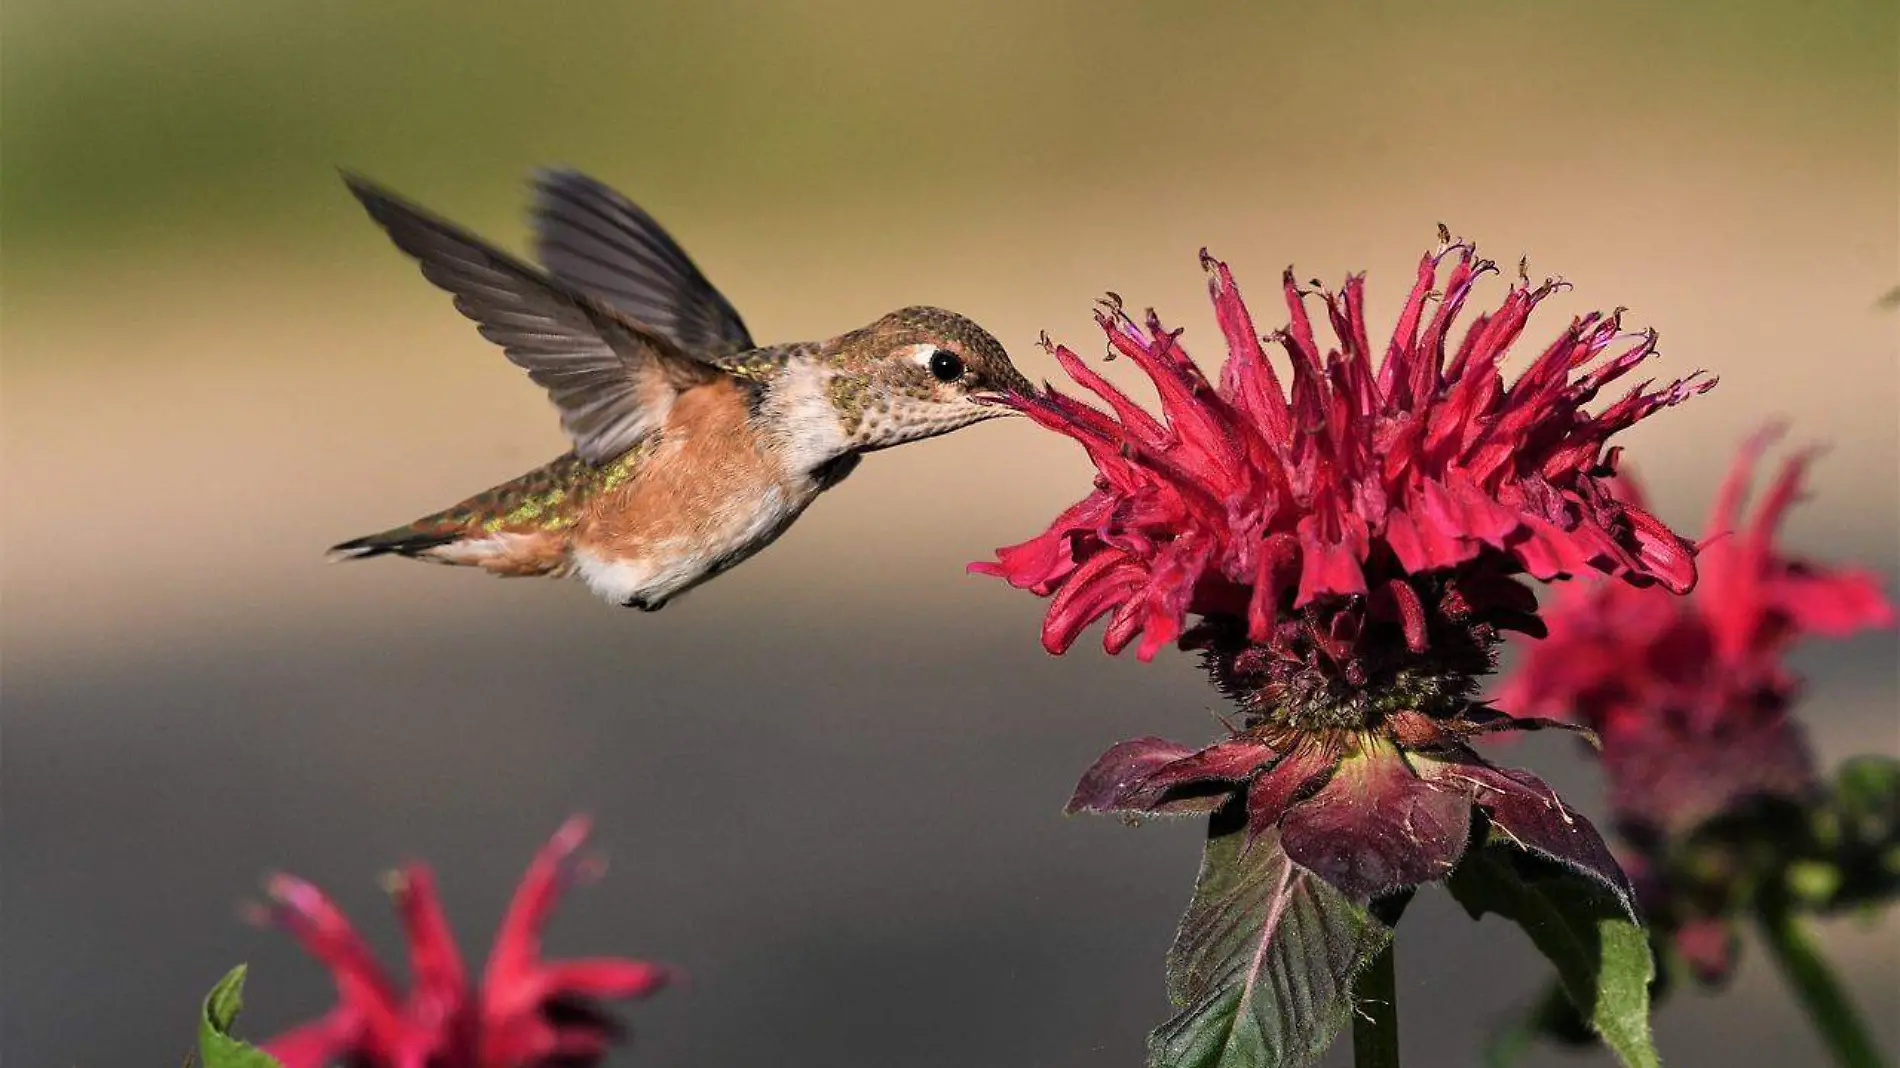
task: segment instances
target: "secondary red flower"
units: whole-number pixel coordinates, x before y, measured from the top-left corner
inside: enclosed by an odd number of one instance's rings
[[[1759,459],[1780,432],[1771,428],[1745,443],[1718,495],[1699,556],[1701,583],[1691,597],[1676,598],[1610,583],[1570,591],[1548,607],[1549,637],[1528,647],[1521,666],[1499,690],[1498,705],[1517,714],[1571,718],[1598,733],[1614,819],[1630,845],[1626,860],[1657,930],[1705,982],[1727,977],[1735,961],[1734,910],[1753,893],[1745,887],[1791,861],[1809,860],[1796,825],[1771,825],[1767,851],[1732,845],[1723,834],[1704,842],[1696,833],[1724,816],[1744,816],[1755,801],[1784,802],[1804,810],[1824,802],[1824,787],[1792,710],[1801,684],[1783,659],[1790,648],[1807,636],[1837,637],[1895,623],[1895,609],[1867,570],[1831,567],[1790,555],[1776,542],[1780,524],[1799,496],[1812,451],[1786,459],[1751,517],[1746,507]],[[1619,491],[1633,498],[1640,488],[1628,478]]]
[[[1476,282],[1495,266],[1450,240],[1424,257],[1389,342],[1375,352],[1365,323],[1363,275],[1320,295],[1333,336],[1324,352],[1291,270],[1282,283],[1291,325],[1265,339],[1286,353],[1291,388],[1284,387],[1227,266],[1203,254],[1214,310],[1229,351],[1217,384],[1207,379],[1153,312],[1138,326],[1112,297],[1096,315],[1113,352],[1134,361],[1159,391],[1160,417],[1137,405],[1064,346],[1050,351],[1106,411],[1049,389],[1007,402],[1084,447],[1098,470],[1095,488],[1038,536],[971,568],[1050,598],[1043,644],[1061,654],[1092,621],[1107,616],[1105,647],[1116,653],[1134,641],[1143,660],[1174,641],[1203,651],[1214,680],[1241,705],[1233,738],[1198,751],[1149,737],[1115,746],[1080,783],[1071,810],[1140,812],[1209,811],[1243,797],[1251,836],[1274,833],[1291,858],[1359,899],[1444,876],[1466,848],[1474,805],[1519,845],[1566,861],[1627,892],[1597,833],[1532,775],[1490,766],[1465,741],[1514,722],[1472,704],[1476,679],[1490,670],[1500,628],[1539,630],[1535,600],[1520,575],[1550,580],[1598,572],[1680,593],[1696,581],[1692,547],[1651,515],[1610,492],[1617,454],[1606,441],[1635,422],[1710,386],[1694,376],[1654,389],[1643,383],[1594,413],[1585,406],[1655,353],[1654,334],[1625,335],[1615,314],[1576,318],[1508,385],[1500,369],[1535,308],[1563,283],[1511,285],[1499,305],[1452,336]]]
[[[1813,790],[1817,776],[1797,724],[1789,714],[1801,682],[1783,661],[1788,649],[1807,635],[1835,637],[1895,623],[1894,609],[1871,572],[1836,568],[1789,555],[1776,542],[1779,525],[1800,494],[1811,451],[1785,460],[1752,517],[1744,513],[1760,456],[1780,433],[1771,428],[1745,443],[1718,495],[1699,554],[1702,582],[1691,597],[1677,598],[1609,583],[1570,591],[1546,609],[1549,637],[1526,648],[1523,664],[1499,690],[1498,705],[1516,714],[1573,718],[1598,733],[1618,821],[1634,831],[1667,835],[1683,833],[1748,796],[1767,795],[1799,800]],[[1641,491],[1632,478],[1619,491],[1632,499]]]
[[[577,1068],[598,1063],[621,1031],[600,1005],[603,1000],[646,997],[664,985],[668,972],[658,965],[618,958],[547,961],[540,958],[541,931],[577,871],[576,859],[590,829],[585,817],[569,819],[533,860],[505,916],[479,985],[472,984],[446,921],[429,868],[410,863],[391,877],[391,889],[409,944],[411,988],[405,993],[389,978],[345,916],[316,886],[283,873],[270,878],[267,917],[284,928],[333,972],[340,1003],[326,1015],[262,1044],[288,1068],[322,1068],[341,1064],[365,1068]]]

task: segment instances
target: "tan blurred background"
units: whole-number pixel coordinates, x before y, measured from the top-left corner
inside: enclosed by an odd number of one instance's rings
[[[1041,329],[1092,352],[1091,301],[1107,288],[1159,309],[1210,367],[1219,353],[1195,251],[1209,245],[1266,306],[1283,265],[1330,280],[1361,267],[1387,320],[1441,219],[1494,256],[1577,284],[1543,320],[1617,304],[1662,333],[1666,375],[1707,367],[1722,387],[1628,436],[1666,516],[1695,529],[1734,442],[1770,416],[1833,446],[1789,531],[1798,548],[1900,573],[1900,314],[1876,305],[1900,280],[1900,18],[1891,4],[1375,5],[1152,3],[521,5],[11,2],[0,16],[0,315],[4,433],[4,1055],[9,1064],[177,1063],[198,993],[239,958],[254,964],[248,1028],[260,1035],[328,1003],[323,978],[280,939],[237,925],[233,905],[276,864],[329,884],[388,951],[397,948],[372,876],[410,853],[436,859],[463,937],[480,947],[527,852],[572,808],[595,810],[616,870],[556,928],[557,950],[640,952],[684,965],[694,982],[637,1011],[636,1064],[1132,1065],[1161,1004],[1159,960],[1192,878],[1193,831],[1064,822],[1054,814],[1074,776],[1103,745],[1135,732],[1204,737],[1213,697],[1181,656],[1144,668],[1086,650],[1052,661],[1035,644],[1040,604],[961,572],[962,562],[1031,533],[1087,486],[1081,457],[1028,425],[996,424],[876,458],[764,555],[656,617],[609,610],[574,585],[511,583],[400,562],[328,567],[322,547],[439,506],[548,458],[564,447],[547,404],[360,215],[332,168],[357,168],[513,248],[523,246],[522,177],[535,164],[571,162],[624,189],[663,219],[767,341],[831,335],[907,303],[942,303],[985,322],[1036,376],[1056,373],[1032,343]],[[1479,1034],[1541,974],[1518,935],[1465,923],[1439,900],[1407,923],[1402,969],[1414,1064],[1466,1065]],[[1672,1065],[1804,1064],[1819,1055],[1757,958],[1729,999],[1682,998],[1660,1023]],[[1810,652],[1812,726],[1824,759],[1900,748],[1892,635]],[[1900,1050],[1900,926],[1828,930],[1889,1047]],[[1597,786],[1566,746],[1535,746],[1525,756],[1592,802]]]

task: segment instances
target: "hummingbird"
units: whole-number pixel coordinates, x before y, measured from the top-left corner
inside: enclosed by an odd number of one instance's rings
[[[549,394],[572,448],[541,467],[410,523],[333,546],[332,559],[358,559],[391,554],[511,576],[574,576],[611,603],[651,611],[748,558],[776,539],[817,497],[853,472],[865,453],[938,435],[1012,411],[992,402],[1031,389],[994,336],[962,315],[931,306],[904,307],[829,340],[757,346],[734,308],[655,219],[624,196],[578,171],[556,168],[535,174],[531,213],[538,268],[359,176],[344,173],[345,184],[401,251],[418,260],[424,277],[453,296],[455,307]]]

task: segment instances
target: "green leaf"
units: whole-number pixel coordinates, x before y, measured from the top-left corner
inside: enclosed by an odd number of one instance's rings
[[[1900,760],[1878,755],[1863,755],[1846,759],[1836,771],[1834,789],[1837,807],[1881,821],[1883,826],[1891,821],[1896,803],[1900,803]]]
[[[1248,847],[1244,828],[1222,814],[1214,818],[1193,897],[1168,958],[1168,994],[1179,1012],[1149,1036],[1149,1068],[1300,1068],[1315,1063],[1351,1017],[1351,981],[1392,938],[1391,929],[1283,853],[1276,834],[1261,835]]]
[[[1518,924],[1556,968],[1560,984],[1584,1021],[1629,1068],[1656,1068],[1660,1063],[1649,1029],[1650,987],[1655,967],[1645,930],[1631,920],[1618,899],[1596,881],[1508,846],[1495,843],[1468,855],[1448,881],[1449,890],[1475,919],[1490,911]]]
[[[231,970],[214,988],[204,1003],[200,1027],[199,1050],[203,1068],[283,1068],[281,1062],[253,1046],[231,1035],[230,1031],[242,1006],[242,993],[246,972],[244,964]]]

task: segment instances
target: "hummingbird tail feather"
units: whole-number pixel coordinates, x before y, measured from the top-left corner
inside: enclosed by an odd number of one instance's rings
[[[477,567],[492,574],[515,577],[563,575],[567,570],[566,546],[559,534],[543,531],[491,531],[479,526],[473,529],[445,527],[433,516],[410,525],[344,542],[328,550],[329,559],[336,562],[392,555],[442,564]]]
[[[503,575],[553,575],[566,570],[566,529],[572,524],[575,511],[585,503],[598,481],[614,473],[615,469],[595,470],[572,453],[443,510],[398,527],[340,543],[327,552],[333,562],[394,555],[440,563],[475,566]]]
[[[357,560],[392,554],[415,558],[454,542],[464,536],[464,532],[423,529],[411,525],[352,539],[338,544],[327,550],[326,555],[333,561]]]

